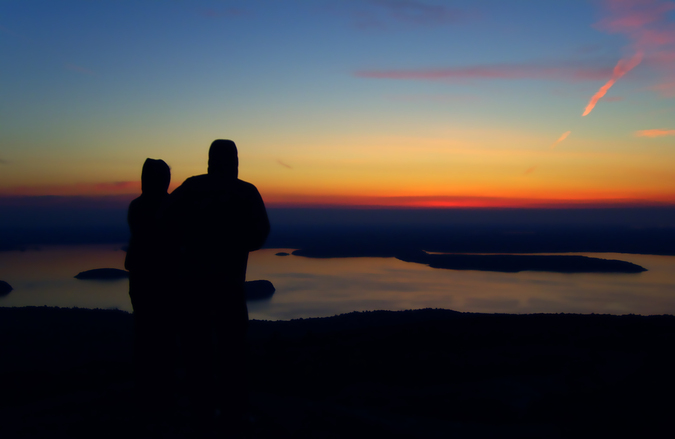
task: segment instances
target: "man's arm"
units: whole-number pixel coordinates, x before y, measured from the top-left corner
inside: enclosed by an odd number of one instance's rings
[[[255,186],[251,185],[251,192],[249,196],[250,216],[249,230],[248,251],[254,251],[260,249],[264,244],[270,232],[270,225],[265,206],[262,198]]]

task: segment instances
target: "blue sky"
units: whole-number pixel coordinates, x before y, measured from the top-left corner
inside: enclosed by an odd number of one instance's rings
[[[242,177],[256,183],[272,202],[316,204],[322,198],[379,197],[482,197],[673,201],[675,177],[665,164],[673,160],[673,98],[668,84],[675,83],[672,3],[660,1],[420,1],[414,0],[304,1],[21,1],[0,3],[0,53],[3,59],[0,111],[0,194],[54,195],[99,194],[137,191],[141,164],[146,157],[163,158],[172,166],[175,185],[192,174],[204,172],[206,149],[213,138],[232,138],[240,146]],[[582,118],[581,113],[621,59],[633,57],[639,45],[635,30],[658,30],[667,40],[647,48],[642,62],[618,80],[589,116]],[[550,146],[568,130],[571,134],[551,152]],[[660,130],[653,138],[635,134],[646,130]]]

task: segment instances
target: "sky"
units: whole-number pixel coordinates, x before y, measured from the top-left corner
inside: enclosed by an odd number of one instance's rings
[[[164,159],[172,168],[172,188],[190,176],[206,172],[208,146],[216,138],[231,138],[239,146],[240,178],[256,185],[268,206],[522,207],[675,205],[675,3],[660,0],[442,1],[421,0],[203,1],[171,0],[61,1],[1,0],[0,13],[0,197],[60,195],[65,196],[130,196],[140,193],[141,166],[147,157]]]

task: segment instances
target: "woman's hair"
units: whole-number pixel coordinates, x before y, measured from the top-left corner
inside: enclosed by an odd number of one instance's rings
[[[167,192],[171,178],[171,174],[169,166],[163,160],[147,158],[144,163],[141,177],[143,193],[150,194],[163,194]]]

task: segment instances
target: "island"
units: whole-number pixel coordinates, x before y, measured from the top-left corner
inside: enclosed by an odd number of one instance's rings
[[[0,280],[0,297],[8,295],[13,289],[13,288],[8,282]]]
[[[460,270],[471,270],[513,273],[524,271],[532,271],[566,273],[640,273],[648,270],[643,267],[626,261],[605,259],[575,255],[530,255],[496,254],[481,255],[471,254],[432,254],[420,251],[395,256],[402,261],[424,264],[434,268]]]
[[[245,284],[246,292],[246,301],[254,301],[270,299],[275,292],[275,288],[273,284],[268,280],[255,280],[251,281],[247,281]]]
[[[126,279],[130,276],[128,271],[114,268],[100,268],[98,269],[94,269],[81,272],[74,276],[76,279],[85,280],[115,280]]]
[[[313,258],[377,257],[393,257],[405,262],[424,264],[433,268],[459,270],[470,270],[515,273],[523,271],[532,271],[566,273],[640,273],[648,270],[644,267],[626,261],[605,259],[576,255],[516,254],[448,254],[430,253],[417,249],[398,249],[379,247],[356,247],[352,248],[338,247],[327,247],[323,248],[311,248],[295,250],[292,255]]]
[[[125,270],[110,268],[100,268],[85,271],[78,273],[74,278],[82,280],[88,280],[105,281],[127,279],[129,278],[129,272]],[[271,298],[275,292],[275,286],[268,280],[253,280],[245,283],[247,301],[265,300]],[[8,288],[6,295],[13,289],[5,282],[0,281],[0,296],[5,289],[3,282]]]
[[[279,252],[274,255],[279,256],[288,256],[291,254],[287,252]]]

